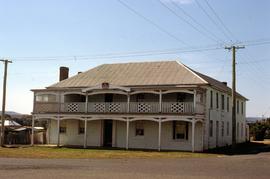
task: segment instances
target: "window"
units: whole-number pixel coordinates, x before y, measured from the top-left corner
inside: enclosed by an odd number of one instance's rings
[[[241,102],[241,114],[244,114],[244,104],[245,103]]]
[[[237,99],[237,114],[239,114],[239,101]]]
[[[237,129],[236,134],[237,139],[239,136],[239,122],[237,122],[237,127],[236,131]]]
[[[135,136],[144,136],[144,128],[143,121],[136,121],[135,126]]]
[[[145,95],[143,94],[137,94],[136,98],[137,97],[136,101],[137,99],[137,102],[143,102],[145,98]]]
[[[231,98],[227,97],[227,112],[229,112],[229,107],[230,99]]]
[[[59,132],[62,133],[66,133],[66,121],[60,121],[60,125]]]
[[[217,92],[216,94],[216,107],[218,110],[219,106],[219,96]]]
[[[186,97],[185,94],[181,93],[177,93],[177,102],[184,102]]]
[[[173,139],[184,139],[188,140],[188,122],[177,121],[173,121]]]
[[[84,121],[79,120],[78,123],[78,134],[84,134],[85,130],[84,125]]]
[[[227,136],[229,136],[229,122],[227,122]]]
[[[224,121],[222,121],[221,126],[221,135],[223,138],[224,134]]]
[[[214,121],[210,120],[209,127],[209,136],[212,137],[213,135],[213,122]]]
[[[36,102],[55,102],[56,100],[56,96],[51,94],[39,94],[41,95],[36,95]]]
[[[223,111],[225,108],[225,96],[223,95],[221,95],[221,96],[222,105],[221,103],[222,107],[221,105]]]
[[[241,137],[243,137],[244,128],[243,127],[243,123],[241,123]]]
[[[213,108],[213,91],[210,91],[210,108]]]

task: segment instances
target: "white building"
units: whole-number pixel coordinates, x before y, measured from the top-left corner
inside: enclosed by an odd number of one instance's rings
[[[45,119],[50,119],[47,135],[49,143],[60,145],[77,145],[87,147],[105,147],[132,148],[167,150],[199,151],[231,144],[232,134],[231,101],[231,89],[224,83],[197,72],[176,61],[164,61],[160,62],[125,63],[121,64],[104,64],[72,77],[68,78],[68,68],[60,67],[60,82],[43,89],[34,89],[34,102],[33,121]],[[244,142],[246,138],[246,123],[245,119],[247,99],[237,93],[237,142]]]

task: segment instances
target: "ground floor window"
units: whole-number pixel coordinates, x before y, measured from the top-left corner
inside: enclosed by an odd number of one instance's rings
[[[236,131],[237,129],[236,133],[237,137],[236,135],[237,139],[240,135],[239,134],[239,122],[237,122],[237,127]]]
[[[222,121],[221,124],[221,134],[223,138],[224,135],[224,121]]]
[[[241,123],[241,137],[243,137],[244,127],[243,128],[243,123]]]
[[[78,134],[83,134],[85,131],[84,125],[84,121],[79,120],[78,123]]]
[[[209,127],[209,136],[212,137],[213,135],[213,120],[210,120]]]
[[[136,121],[135,126],[135,136],[144,136],[144,128],[143,121]]]
[[[173,121],[173,139],[184,139],[188,140],[188,122],[178,121]]]
[[[227,122],[227,136],[229,136],[229,122]]]
[[[60,121],[60,125],[59,132],[62,133],[66,133],[66,121]]]

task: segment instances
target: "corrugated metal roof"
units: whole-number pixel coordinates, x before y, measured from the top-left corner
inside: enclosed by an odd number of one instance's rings
[[[159,62],[149,62],[133,63],[107,64],[101,65],[80,74],[79,74],[50,86],[55,88],[62,87],[89,87],[98,85],[105,82],[116,85],[123,86],[130,86],[169,85],[204,84],[208,83],[205,81],[183,65],[175,61],[161,61]]]
[[[102,83],[106,82],[114,85],[125,86],[137,86],[180,85],[204,85],[208,84],[226,92],[230,93],[231,89],[226,85],[221,82],[210,77],[195,71],[177,61],[160,61],[156,62],[148,62],[128,63],[108,64],[104,64],[96,67],[85,72],[79,74],[57,83],[50,86],[47,88],[66,88],[89,87],[96,86]],[[244,97],[238,94],[240,97]]]

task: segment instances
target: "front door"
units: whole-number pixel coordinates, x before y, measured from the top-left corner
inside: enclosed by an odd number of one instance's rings
[[[103,135],[103,146],[106,147],[112,147],[112,128],[113,124],[112,120],[104,120]]]

